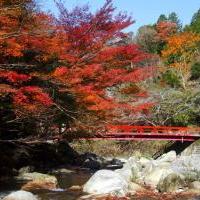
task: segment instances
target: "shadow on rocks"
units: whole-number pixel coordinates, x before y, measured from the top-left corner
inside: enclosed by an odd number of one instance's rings
[[[119,169],[123,167],[124,162],[123,162],[120,160],[113,158],[115,159],[107,159],[103,157],[97,155],[93,153],[85,153],[81,155],[80,155],[77,160],[77,164],[81,166],[81,167],[88,168],[93,170],[106,169]]]

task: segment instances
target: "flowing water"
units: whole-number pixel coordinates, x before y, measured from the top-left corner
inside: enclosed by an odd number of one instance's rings
[[[42,190],[38,190],[33,193],[39,196],[41,200],[75,200],[79,198],[79,197],[83,195],[83,193],[76,191],[70,191],[68,188],[75,185],[83,185],[91,176],[92,174],[93,173],[87,170],[76,170],[71,173],[56,175],[56,176],[58,180],[59,189],[54,191]],[[14,191],[20,190],[21,186],[26,182],[21,182],[14,180],[5,180],[7,181],[0,182],[0,199],[10,193]]]

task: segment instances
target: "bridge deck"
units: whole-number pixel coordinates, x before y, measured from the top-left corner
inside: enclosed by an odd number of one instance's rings
[[[174,127],[154,126],[137,126],[117,125],[118,126],[113,125],[108,127],[108,132],[101,134],[97,134],[87,137],[81,139],[94,140],[99,140],[103,139],[110,140],[123,140],[125,141],[130,140],[163,140],[184,141],[195,141],[200,138],[200,128],[179,127]]]

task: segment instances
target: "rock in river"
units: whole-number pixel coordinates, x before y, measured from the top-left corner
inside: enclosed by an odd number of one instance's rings
[[[46,181],[50,182],[57,183],[57,181],[56,177],[51,175],[39,173],[38,172],[35,172],[31,173],[25,173],[21,174],[17,177],[15,177],[19,180],[23,180],[34,181]]]
[[[158,184],[157,189],[161,192],[177,192],[183,189],[185,185],[184,176],[180,174],[178,174],[174,172],[170,174],[163,178],[162,177]]]
[[[126,196],[127,192],[128,194],[128,189],[129,185],[127,181],[120,176],[117,172],[109,170],[99,170],[94,174],[84,186],[83,189],[84,192],[91,194],[110,194],[118,196]]]
[[[137,159],[134,157],[130,157],[132,158],[129,158],[127,162],[123,165],[123,168],[116,170],[115,171],[121,175],[127,182],[134,181],[140,178],[141,174],[140,175],[141,167],[141,166]]]
[[[78,159],[77,158],[77,163],[83,167],[88,168],[95,170],[104,169],[118,169],[123,167],[123,162],[117,159],[107,159],[103,157],[97,155],[93,153],[85,153],[81,155],[80,155]]]
[[[57,181],[56,177],[51,175],[45,174],[34,172],[32,173],[26,173],[22,174],[16,178],[19,180],[25,180],[30,181],[23,186],[22,185],[22,189],[28,191],[32,191],[38,189],[44,189],[51,190],[56,189],[57,185]]]
[[[191,183],[190,182],[189,187],[191,189],[198,190],[200,193],[200,182],[199,181],[195,181]]]
[[[175,151],[171,151],[167,153],[162,155],[162,156],[157,159],[157,161],[162,162],[172,162],[176,160],[177,156],[176,157],[176,152]]]
[[[22,191],[13,192],[7,196],[2,199],[4,200],[38,200],[38,198],[34,195],[32,193],[24,191],[20,190]]]
[[[174,172],[171,169],[163,167],[157,166],[153,166],[155,167],[151,167],[153,168],[147,172],[149,173],[145,173],[144,179],[144,183],[147,185],[151,186],[152,188],[156,188],[158,184],[161,179],[162,178]]]

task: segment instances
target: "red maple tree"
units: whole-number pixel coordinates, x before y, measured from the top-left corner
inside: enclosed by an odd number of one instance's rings
[[[125,14],[121,13],[114,15],[115,11],[111,0],[107,0],[102,8],[93,13],[90,11],[88,6],[76,7],[70,11],[61,3],[57,3],[60,13],[58,19],[52,16],[38,11],[29,10],[30,6],[20,7],[19,0],[11,4],[12,8],[12,12],[3,12],[0,16],[1,19],[5,18],[5,22],[0,26],[0,45],[1,63],[0,78],[3,82],[0,87],[1,96],[10,95],[13,100],[13,105],[16,110],[20,109],[26,112],[37,113],[43,107],[45,107],[45,113],[47,108],[57,112],[62,112],[74,119],[86,119],[88,121],[97,123],[123,115],[127,112],[136,112],[148,109],[153,104],[145,103],[141,105],[124,101],[114,95],[113,90],[122,86],[124,90],[131,85],[145,80],[153,75],[155,68],[153,67],[144,66],[143,61],[149,58],[150,56],[141,51],[137,45],[133,44],[120,44],[110,43],[115,39],[122,39],[127,36],[121,31],[133,23],[133,20]],[[70,105],[66,103],[63,97],[69,94],[73,96],[73,100],[76,106],[76,116],[71,115]],[[138,97],[146,97],[143,91],[138,90]],[[6,8],[6,1],[2,1],[1,7]],[[26,5],[34,2],[30,1],[21,1]],[[31,18],[25,14],[32,12]],[[22,15],[24,20],[23,24],[21,21]],[[61,122],[69,125],[66,118],[66,122]],[[35,23],[29,23],[31,19]]]
[[[176,33],[177,33],[178,29],[177,24],[173,22],[169,21],[163,21],[159,22],[157,25],[156,23],[156,28],[158,35],[159,38],[165,42],[166,42],[166,41],[168,38],[170,36]]]

